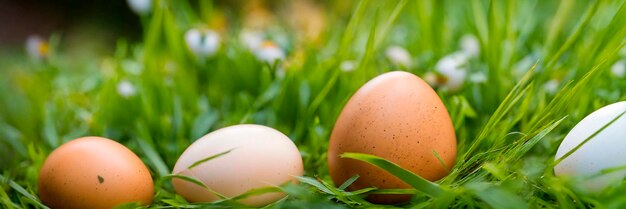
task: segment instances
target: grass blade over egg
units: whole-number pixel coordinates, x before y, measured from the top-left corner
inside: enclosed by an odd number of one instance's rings
[[[197,161],[190,165],[187,169],[189,169],[189,170],[206,162],[222,156],[227,154],[234,150],[236,148],[234,148],[214,155],[208,157]]]
[[[585,140],[569,151],[566,154],[559,158],[554,161],[551,165],[551,167],[555,166],[578,150],[579,149],[585,144],[592,139],[597,135],[603,131],[605,129],[611,125],[626,113],[626,111],[624,111],[621,113],[609,122],[608,123],[603,125],[600,129],[596,130],[593,134],[586,138]]]
[[[192,176],[183,175],[175,174],[170,174],[162,177],[162,179],[168,179],[175,178],[183,180],[194,184],[203,188],[217,196],[222,199],[229,199],[229,198],[213,190],[205,184],[200,180]]]
[[[433,197],[437,197],[441,195],[447,191],[441,187],[405,169],[394,163],[379,157],[371,155],[358,153],[345,153],[340,156],[343,158],[348,158],[358,160],[369,163],[386,171],[392,174],[419,191]]]

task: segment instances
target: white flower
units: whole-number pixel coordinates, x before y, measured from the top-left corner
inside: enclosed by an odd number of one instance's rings
[[[445,56],[438,61],[436,65],[437,70],[441,72],[442,71],[446,72],[461,68],[462,67],[468,63],[468,58],[469,58],[466,54],[459,52],[455,52],[453,53]]]
[[[396,65],[407,67],[411,67],[412,63],[411,56],[409,52],[406,49],[399,46],[391,46],[386,49],[385,53],[387,57],[390,61]]]
[[[199,57],[209,57],[214,55],[218,50],[220,46],[220,39],[219,35],[215,31],[206,29],[200,29],[192,28],[185,33],[185,39],[187,46],[193,54]]]
[[[129,81],[127,80],[121,80],[117,85],[117,91],[119,95],[125,98],[128,98],[133,96],[137,94],[135,86]]]
[[[555,79],[550,79],[552,80],[547,81],[543,86],[545,92],[549,94],[553,94],[557,92],[559,84],[559,81]]]
[[[438,79],[444,82],[439,82],[442,87],[450,91],[456,91],[460,89],[463,85],[467,76],[467,70],[465,67],[468,61],[468,57],[463,53],[456,52],[442,58],[436,65],[436,71],[445,79]]]
[[[353,71],[356,67],[356,63],[354,61],[350,60],[346,60],[342,62],[341,62],[340,66],[340,70],[342,70],[344,72],[349,72]]]
[[[239,38],[241,42],[246,47],[250,50],[255,50],[259,48],[262,44],[264,40],[264,33],[258,31],[252,30],[244,30],[239,34]]]
[[[127,0],[128,5],[133,12],[139,15],[144,15],[150,13],[152,5],[152,0]]]
[[[27,38],[26,43],[26,50],[28,55],[32,58],[37,60],[41,60],[46,58],[48,56],[49,52],[49,46],[47,42],[47,41],[36,35],[32,35]]]
[[[626,61],[622,60],[618,61],[612,65],[611,70],[612,74],[616,76],[621,78],[624,77],[624,76],[626,72]]]
[[[280,48],[270,41],[266,41],[256,50],[255,51],[255,55],[259,61],[266,62],[272,64],[277,60],[281,60],[280,61],[284,60],[286,56],[284,51]]]
[[[467,74],[465,69],[456,69],[458,70],[447,72],[440,72],[444,77],[445,78],[443,84],[441,84],[442,88],[446,89],[450,91],[457,91],[462,88],[466,78]]]
[[[473,35],[469,34],[466,34],[461,38],[460,45],[463,52],[470,57],[475,57],[479,56],[480,52],[480,43],[478,39]]]

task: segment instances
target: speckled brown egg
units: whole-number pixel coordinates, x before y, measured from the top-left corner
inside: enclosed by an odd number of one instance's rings
[[[454,129],[449,115],[444,105],[434,90],[424,81],[411,73],[396,71],[383,74],[369,81],[356,92],[348,102],[342,111],[337,120],[331,135],[328,153],[328,160],[329,172],[335,184],[340,185],[350,178],[358,174],[360,178],[350,186],[348,190],[354,190],[370,187],[385,189],[410,188],[410,186],[391,174],[381,169],[357,160],[340,158],[341,154],[346,152],[363,153],[374,155],[387,159],[416,174],[430,181],[435,181],[447,175],[450,168],[454,165],[456,156],[456,139]],[[368,200],[372,202],[388,204],[404,202],[410,199],[411,195],[369,195]],[[444,164],[439,161],[434,152],[438,153]]]
[[[39,176],[39,195],[44,204],[52,208],[110,208],[125,203],[138,202],[145,205],[152,201],[154,190],[153,182],[149,171],[140,159],[131,151],[124,146],[112,140],[99,137],[83,137],[66,143],[54,150],[45,161]]]

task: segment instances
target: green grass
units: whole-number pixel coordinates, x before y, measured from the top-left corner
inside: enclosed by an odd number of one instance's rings
[[[2,53],[0,59],[0,208],[46,208],[37,199],[37,176],[45,158],[56,146],[80,136],[93,135],[116,139],[134,151],[146,164],[154,176],[156,192],[152,208],[229,208],[242,206],[228,199],[210,204],[191,204],[175,194],[171,182],[173,165],[184,149],[197,138],[215,129],[241,123],[255,123],[273,127],[289,136],[299,146],[306,170],[300,184],[280,187],[290,196],[265,208],[447,208],[626,208],[626,184],[622,183],[597,194],[589,194],[577,185],[577,179],[558,178],[553,175],[554,156],[560,142],[572,127],[586,115],[605,105],[626,99],[626,80],[611,74],[609,68],[615,61],[626,58],[626,7],[623,0],[564,1],[391,1],[325,2],[322,7],[327,14],[326,28],[318,42],[297,41],[293,31],[281,19],[275,23],[287,36],[287,63],[280,63],[286,72],[283,77],[277,71],[277,66],[259,62],[237,39],[242,23],[236,12],[225,12],[231,23],[223,37],[222,48],[213,58],[197,59],[187,49],[183,37],[186,30],[224,9],[203,1],[198,9],[184,1],[159,0],[151,14],[142,18],[145,33],[142,43],[130,43],[120,38],[113,54],[101,57],[78,57],[64,53],[64,40],[59,36],[50,37],[52,52],[48,60],[41,62],[31,60],[22,52]],[[458,140],[458,157],[450,175],[433,184],[384,160],[372,156],[349,154],[343,156],[368,161],[407,181],[414,189],[344,191],[347,185],[332,185],[327,169],[326,154],[329,136],[336,118],[351,95],[368,80],[384,72],[395,70],[406,70],[420,76],[432,71],[440,58],[459,49],[459,38],[466,34],[474,34],[480,41],[481,55],[470,60],[468,71],[486,73],[488,81],[484,83],[467,83],[460,92],[437,91],[451,115]],[[394,206],[375,205],[364,200],[364,193],[415,194],[410,203]],[[385,58],[384,49],[390,45],[404,46],[413,56],[415,65],[408,67],[395,66]],[[124,98],[117,93],[116,86],[120,80],[128,80],[138,89],[135,96]],[[553,78],[561,81],[557,93],[546,92],[542,85]],[[353,72],[339,71],[339,64],[345,60],[355,60],[358,64]],[[523,58],[530,58],[535,65],[522,70],[522,77],[514,69]],[[276,188],[263,188],[242,196],[274,191]]]

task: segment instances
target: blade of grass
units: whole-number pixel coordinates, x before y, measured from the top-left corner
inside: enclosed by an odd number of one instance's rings
[[[431,182],[405,169],[394,163],[382,158],[375,156],[366,154],[358,153],[345,153],[340,156],[343,158],[347,158],[362,161],[371,164],[384,170],[388,172],[397,177],[417,190],[423,193],[432,197],[437,197],[445,193],[446,191],[438,185]]]
[[[368,3],[369,5],[369,0],[361,0],[357,5],[355,10],[352,15],[344,33],[343,33],[337,53],[339,59],[342,60],[350,47],[349,46],[355,34],[356,28],[365,14]]]
[[[41,203],[41,201],[34,195],[28,192],[28,191],[18,184],[10,179],[7,178],[2,175],[0,175],[0,183],[6,183],[12,188],[19,193],[41,208],[49,209],[50,208]]]
[[[282,192],[283,191],[279,188],[281,187],[269,186],[271,187],[265,187],[253,189],[242,194],[234,197],[229,199],[232,200],[239,200],[247,198],[253,196],[260,195],[268,193]]]
[[[556,39],[562,32],[564,27],[564,23],[568,20],[571,13],[575,6],[574,1],[569,0],[565,0],[560,2],[556,12],[549,24],[550,26],[546,38],[545,45],[548,50],[552,48]]]
[[[394,24],[401,12],[405,7],[409,1],[407,0],[401,0],[396,6],[392,12],[391,15],[388,16],[387,20],[384,25],[383,25],[379,36],[376,40],[375,45],[374,43],[374,48],[377,49],[379,48],[390,29],[393,24]]]
[[[360,176],[358,174],[354,176],[347,180],[339,187],[338,188],[342,190],[344,190],[350,185],[356,181]]]
[[[314,99],[307,111],[307,115],[312,116],[313,116],[318,107],[319,107],[329,93],[330,91],[337,81],[341,72],[341,71],[337,70],[333,70],[332,73],[331,77],[328,81],[324,86],[320,92]]]
[[[168,174],[163,176],[162,175],[161,179],[166,180],[164,179],[176,178],[192,183],[205,189],[213,194],[217,196],[221,199],[229,199],[229,198],[223,195],[212,189],[205,184],[203,182],[196,178],[191,176],[182,175],[174,174]]]
[[[190,169],[189,170],[206,162],[217,158],[227,154],[234,150],[236,148],[234,148],[214,155],[208,157],[197,161],[195,162],[186,169]]]
[[[557,52],[553,55],[551,57],[547,63],[545,69],[551,69],[556,62],[567,50],[573,46],[573,45],[578,39],[594,15],[598,8],[599,1],[593,2],[591,7],[589,7],[582,20],[577,26],[572,35],[570,35],[563,45],[559,48]]]
[[[379,11],[377,9],[374,15],[374,23],[371,27],[366,46],[365,53],[361,61],[356,69],[356,71],[362,71],[368,63],[370,60],[375,50],[374,46],[376,38],[376,31],[378,20],[379,15]]]
[[[418,194],[419,192],[418,190],[414,189],[377,189],[366,193],[369,194]]]
[[[301,176],[302,177],[295,177],[301,182],[310,185],[327,194],[334,194],[334,192],[330,190],[325,186],[315,179],[313,178]]]
[[[226,203],[230,205],[232,205],[236,208],[247,208],[250,206],[247,206],[237,201],[238,200],[246,199],[246,198],[258,195],[275,192],[281,192],[283,191],[280,187],[272,186],[268,186],[270,187],[265,187],[252,189],[244,193],[231,198],[226,198],[212,202],[210,203],[213,204]]]
[[[508,156],[506,161],[511,162],[518,160],[521,157],[525,154],[533,147],[542,139],[562,122],[568,116],[564,116],[564,117],[550,124],[542,130],[532,138],[525,143],[522,144],[519,148],[513,149],[512,153],[505,155]]]
[[[513,209],[525,209],[529,208],[527,203],[522,199],[514,194],[506,190],[496,187],[489,183],[474,183],[464,186],[471,191],[482,200],[494,208]]]
[[[169,170],[167,166],[163,161],[154,147],[145,140],[147,139],[142,138],[138,138],[137,141],[139,145],[139,147],[146,156],[153,166],[159,176],[164,176],[168,174]]]
[[[524,95],[529,90],[531,85],[529,85],[533,73],[536,66],[536,63],[524,76],[513,88],[501,103],[485,125],[476,139],[468,149],[463,156],[473,155],[475,150],[481,145],[483,140],[488,136],[488,134],[492,133],[497,124],[501,122],[503,117],[507,114]]]
[[[436,157],[439,162],[446,170],[448,172],[450,171],[450,167],[447,166],[444,161],[441,157],[436,150],[432,150],[432,154]]]
[[[367,188],[366,188],[354,191],[348,192],[348,194],[354,195],[358,195],[368,193],[368,192],[377,190],[377,188],[371,187]]]

